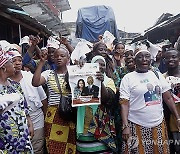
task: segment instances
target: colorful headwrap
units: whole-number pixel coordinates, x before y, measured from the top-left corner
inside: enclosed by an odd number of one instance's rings
[[[13,58],[18,56],[22,57],[17,48],[14,44],[10,44],[10,43],[4,40],[0,40],[0,68],[9,60]]]
[[[8,55],[10,59],[11,59],[15,57],[22,57],[22,56],[18,51],[14,50],[11,50],[7,52]]]
[[[4,54],[3,50],[0,50],[0,68],[8,61],[8,57]]]

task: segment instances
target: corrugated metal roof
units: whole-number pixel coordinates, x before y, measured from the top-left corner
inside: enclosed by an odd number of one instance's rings
[[[0,4],[6,6],[6,7],[9,6],[7,7],[12,8],[23,11],[24,10],[17,5],[15,3],[13,0],[0,0]]]
[[[71,8],[68,0],[52,0],[52,3],[53,1],[56,5],[56,9],[57,8],[62,12],[67,11],[65,10],[70,10]]]
[[[148,34],[148,33],[157,29],[160,28],[164,27],[169,26],[174,23],[177,22],[179,22],[180,20],[180,13],[174,16],[168,17],[170,18],[152,27],[147,30],[145,30],[145,34],[144,35]]]
[[[1,8],[0,10],[5,13],[11,16],[13,16],[13,19],[19,19],[17,20],[21,21],[29,26],[30,26],[34,29],[37,29],[37,31],[41,32],[48,35],[53,35],[53,32],[47,28],[47,27],[31,16],[15,3],[14,1],[10,0],[1,0],[0,3]]]
[[[47,28],[53,32],[54,34],[61,31],[62,35],[68,35],[69,33],[69,32],[65,27],[62,22],[60,18],[61,17],[61,13],[64,11],[71,9],[68,0],[15,0],[16,3],[26,12],[31,16],[37,19],[38,21],[47,26]]]
[[[146,38],[148,34],[153,32],[159,29],[172,26],[175,24],[180,23],[180,12],[179,14],[169,17],[168,19],[154,26],[149,28],[146,30],[145,30],[143,35],[140,35],[134,38],[132,42],[133,43]]]
[[[41,31],[39,32],[43,31],[47,34],[49,35],[53,35],[53,32],[46,27],[47,26],[40,23],[40,22],[31,16],[24,14],[23,14],[18,11],[16,11],[12,9],[7,9],[9,14],[11,14],[15,15],[16,18],[19,19],[25,23],[27,23],[27,24],[32,26],[33,27],[37,28],[37,30]]]

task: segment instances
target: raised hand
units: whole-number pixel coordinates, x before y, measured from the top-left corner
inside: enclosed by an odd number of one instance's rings
[[[102,74],[99,70],[97,73],[96,71],[96,78],[102,82],[104,81],[104,77],[103,72]]]
[[[41,61],[45,62],[47,59],[48,52],[44,51],[41,51],[40,56],[39,54]]]
[[[39,34],[36,36],[30,35],[29,37],[30,41],[30,45],[36,46],[37,45],[44,39],[40,38]]]

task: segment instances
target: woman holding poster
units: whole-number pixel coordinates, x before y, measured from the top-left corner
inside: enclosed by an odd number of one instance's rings
[[[92,58],[98,55],[103,57],[105,59],[106,63],[105,71],[107,76],[110,77],[112,77],[112,75],[114,71],[114,64],[112,60],[108,54],[108,50],[106,44],[100,41],[100,42],[95,43],[93,47],[93,50],[90,52],[86,54],[86,58],[87,62],[91,62]]]
[[[99,105],[92,105],[82,106],[78,107],[77,120],[77,151],[80,153],[104,153],[106,152],[111,153],[116,152],[115,138],[116,134],[115,130],[114,119],[111,112],[111,107],[114,100],[116,89],[115,85],[112,79],[107,77],[105,72],[106,68],[106,63],[105,59],[101,56],[96,56],[92,59],[91,63],[99,63],[99,69],[100,71],[96,73],[96,78],[101,81],[101,104]],[[106,134],[108,135],[103,135]]]

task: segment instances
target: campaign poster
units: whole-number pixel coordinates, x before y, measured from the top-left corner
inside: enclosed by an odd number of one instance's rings
[[[80,106],[92,105],[96,105],[100,104],[101,92],[101,84],[100,80],[96,79],[96,77],[95,75],[98,70],[99,72],[99,64],[97,63],[85,63],[83,67],[81,69],[79,66],[75,65],[68,66],[69,79],[69,83],[71,88],[72,96],[72,105],[73,107]]]
[[[166,79],[171,86],[171,92],[173,93],[171,93],[175,103],[178,104],[176,103],[180,103],[180,78],[178,77],[173,76],[170,76],[166,77]]]

